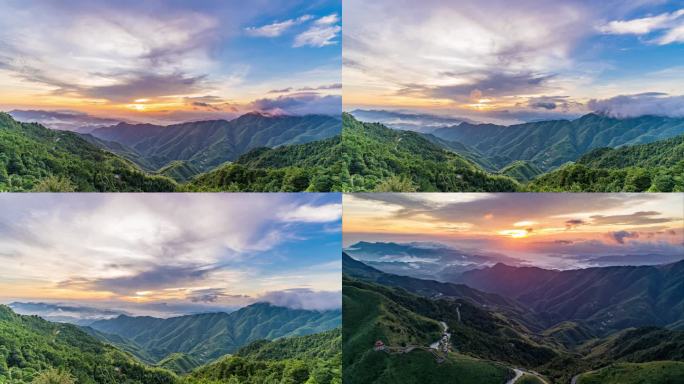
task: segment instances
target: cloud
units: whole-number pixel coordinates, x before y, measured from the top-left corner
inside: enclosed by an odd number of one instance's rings
[[[80,128],[79,132],[88,132],[83,130],[84,126],[94,129],[100,127],[109,126],[118,124],[120,120],[108,118],[102,118],[78,111],[66,110],[49,111],[45,110],[13,110],[8,113],[15,119],[24,122],[36,122],[52,129],[65,130],[76,130]]]
[[[316,114],[339,115],[342,109],[342,98],[337,95],[331,95],[321,96],[315,93],[306,92],[308,93],[297,93],[285,96],[280,96],[276,98],[266,98],[255,100],[251,105],[254,109],[268,113],[297,115]]]
[[[195,282],[204,278],[216,268],[199,267],[191,265],[181,266],[174,266],[158,265],[141,272],[128,276],[109,278],[90,279],[86,278],[80,278],[62,281],[56,285],[60,288],[101,291],[110,292],[121,295],[128,296],[134,296],[137,292],[157,290],[162,289],[176,287]]]
[[[292,89],[292,87],[289,87],[281,89],[276,89],[268,91],[269,94],[282,93],[287,93],[291,91]]]
[[[341,220],[342,210],[342,204],[329,204],[327,205],[320,206],[306,205],[301,205],[291,210],[288,210],[284,212],[279,216],[280,220],[287,221],[315,223],[323,223]]]
[[[205,89],[206,75],[194,76],[189,76],[180,72],[176,72],[168,75],[164,75],[149,73],[136,73],[124,75],[118,84],[104,86],[82,87],[77,91],[81,96],[99,99],[104,99],[115,102],[126,103],[130,103],[139,98],[166,96],[197,93]]]
[[[308,29],[296,36],[293,45],[294,48],[307,46],[319,48],[331,45],[336,45],[338,42],[334,40],[339,34],[342,29],[340,25],[335,25],[339,20],[336,14],[331,15],[320,18]]]
[[[284,290],[267,292],[259,296],[258,300],[270,303],[276,306],[286,307],[294,309],[317,310],[332,310],[341,308],[342,302],[342,295],[340,291],[316,291],[306,288],[295,288]]]
[[[572,107],[579,107],[583,104],[569,100],[569,96],[542,96],[536,97],[529,98],[526,105],[531,108],[536,109],[554,110],[559,109],[564,111],[568,111]]]
[[[666,31],[649,42],[662,45],[680,42],[684,42],[684,8],[670,13],[663,13],[658,15],[628,20],[615,20],[600,26],[596,29],[605,34],[626,35],[647,35],[657,31]]]
[[[194,303],[216,303],[219,299],[223,298],[236,299],[249,299],[249,295],[239,295],[231,294],[227,293],[225,289],[221,288],[209,288],[203,289],[193,290],[189,297],[189,300]]]
[[[427,86],[418,84],[408,84],[397,92],[400,95],[406,95],[444,99],[449,99],[462,102],[476,102],[484,98],[516,95],[520,93],[533,93],[548,89],[547,83],[554,75],[525,72],[521,73],[486,72],[465,75],[468,79],[466,83],[454,85]]]
[[[608,238],[613,239],[616,243],[620,244],[624,244],[625,243],[625,239],[635,239],[639,238],[639,233],[637,232],[633,232],[622,230],[621,231],[617,231],[607,234]]]
[[[663,217],[660,212],[652,211],[639,211],[631,214],[613,215],[596,215],[590,216],[592,224],[599,225],[643,225],[665,223],[672,222],[673,218]]]
[[[342,89],[342,84],[340,83],[334,83],[336,84],[320,85],[322,86],[312,87],[307,87],[299,88],[298,91],[306,91],[327,90],[331,90]]]
[[[652,92],[632,95],[621,95],[606,99],[599,100],[593,99],[589,101],[588,107],[595,112],[618,118],[623,118],[636,117],[646,115],[651,115],[673,117],[684,117],[684,95],[678,96],[672,96],[662,93],[656,93]]]
[[[227,112],[237,113],[239,110],[237,105],[229,102],[221,97],[215,96],[200,96],[196,97],[184,97],[183,99],[186,105],[194,106],[196,110],[206,110],[214,112],[229,111]]]
[[[565,221],[565,225],[567,230],[573,229],[581,225],[583,225],[587,224],[584,220],[580,219],[573,219]]]
[[[245,31],[248,36],[257,37],[276,37],[280,36],[286,32],[286,31],[295,26],[303,23],[314,18],[310,15],[304,15],[294,19],[290,19],[280,22],[276,22],[258,27],[249,27],[245,28]]]

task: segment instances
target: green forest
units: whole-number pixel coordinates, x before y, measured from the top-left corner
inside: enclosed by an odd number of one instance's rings
[[[561,158],[567,161],[557,167],[545,165],[544,158],[516,159],[509,156],[531,157],[520,149],[505,156],[488,155],[482,148],[488,141],[478,136],[482,143],[471,137],[463,137],[480,145],[476,147],[447,139],[455,135],[453,129],[439,136],[408,131],[394,130],[377,123],[362,123],[346,112],[342,118],[342,135],[301,143],[304,132],[301,124],[288,129],[295,142],[273,147],[256,147],[228,162],[217,164],[216,143],[195,154],[192,160],[171,160],[159,169],[150,170],[152,161],[162,162],[151,154],[143,156],[131,147],[71,132],[50,130],[38,124],[17,122],[6,114],[0,114],[0,191],[32,191],[57,192],[80,191],[117,192],[214,192],[218,191],[275,192],[517,192],[684,192],[684,135],[642,144],[627,144],[617,147],[596,147],[583,154],[566,150]],[[596,116],[576,120],[563,131],[586,130],[577,123],[604,124]],[[646,140],[643,127],[626,122],[619,125],[642,133],[638,140]],[[323,132],[330,133],[331,122],[314,120],[311,124],[323,124]],[[668,121],[662,134],[676,131],[675,123]],[[211,168],[202,161],[207,150],[212,153]],[[542,124],[534,127],[534,133],[552,126]],[[547,151],[557,151],[566,144],[551,146]],[[620,130],[611,124],[609,131],[616,134]],[[176,146],[163,150],[178,153]],[[478,127],[482,129],[495,129],[488,126]],[[585,135],[576,139],[588,140]]]
[[[646,299],[638,285],[654,272],[647,267],[637,274],[632,267],[598,268],[586,271],[602,290],[587,288],[579,302],[590,303],[619,283],[631,285],[623,290],[633,292],[634,297],[626,297],[608,309],[617,328],[605,330],[604,323],[590,321],[605,315],[602,304],[589,316],[590,306],[583,306],[584,319],[573,321],[566,319],[574,303],[545,296],[537,297],[532,293],[525,293],[525,301],[510,301],[506,297],[479,291],[466,285],[432,281],[385,273],[343,254],[343,379],[350,383],[385,383],[442,382],[447,379],[460,383],[502,383],[513,377],[513,368],[525,370],[524,382],[569,383],[575,375],[580,383],[676,383],[684,378],[684,331],[678,330],[677,319],[681,319],[681,296],[673,292],[680,284],[684,261],[663,267],[664,278],[650,278],[660,283],[650,283],[657,318],[645,320],[640,315],[616,309],[634,306]],[[449,328],[451,351],[440,361],[423,349],[415,349],[405,353],[388,353],[374,350],[374,341],[379,340],[396,349],[408,346],[427,346],[440,336],[439,320]],[[546,291],[578,292],[587,280],[577,277],[573,279],[556,278],[544,287]],[[658,319],[669,319],[673,326],[644,326],[646,321],[656,323]],[[632,280],[617,277],[630,274]],[[507,274],[512,277],[517,273],[514,269]]]
[[[143,363],[132,355],[98,339],[76,325],[48,322],[36,316],[19,316],[6,306],[0,306],[0,383],[7,384],[120,384],[207,384],[211,383],[258,384],[276,383],[341,384],[341,329],[337,329],[317,334],[279,339],[275,341],[258,340],[240,349],[236,352],[189,371],[182,364],[194,364],[181,354],[177,354],[161,361],[158,367]]]

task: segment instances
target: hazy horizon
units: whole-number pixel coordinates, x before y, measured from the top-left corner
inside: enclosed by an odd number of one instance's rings
[[[0,34],[0,83],[4,84],[0,97],[0,110],[13,110],[78,111],[96,123],[99,119],[128,120],[149,123],[166,123],[233,117],[251,111],[297,114],[318,113],[334,113],[341,110],[341,2],[332,0],[309,2],[298,0],[256,1],[248,3],[236,1],[210,1],[195,3],[171,1],[126,2],[113,4],[106,1],[76,1],[66,4],[40,0],[5,2],[0,7],[0,19],[4,27]]]
[[[684,10],[676,1],[664,1],[653,4],[640,1],[607,1],[600,4],[584,0],[541,2],[529,0],[518,2],[514,8],[504,1],[479,2],[470,0],[447,2],[428,0],[417,5],[406,0],[366,2],[350,0],[344,6],[343,56],[344,109],[401,109],[504,124],[578,116],[593,111],[601,111],[612,116],[625,117],[649,114],[684,117],[684,88],[681,58],[684,53]]]
[[[267,302],[280,306],[309,309],[339,308],[341,304],[340,260],[341,234],[341,203],[339,194],[277,195],[273,194],[63,194],[8,195],[0,203],[3,214],[0,220],[0,259],[5,267],[0,274],[0,301],[77,303],[88,307],[117,309],[136,314],[165,316],[241,307],[258,302]]]
[[[569,269],[608,265],[659,264],[682,259],[684,254],[684,204],[680,194],[545,194],[426,193],[390,194],[376,193],[344,195],[344,230],[343,245],[345,249],[360,241],[375,243],[398,243],[405,246],[385,251],[381,249],[365,249],[362,254],[372,255],[372,261],[427,265],[438,260],[446,260],[458,268],[470,265],[491,265],[501,262],[512,265],[562,269]]]

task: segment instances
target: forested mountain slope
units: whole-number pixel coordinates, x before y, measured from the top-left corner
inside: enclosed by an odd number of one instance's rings
[[[119,191],[138,192],[164,192],[176,190],[176,184],[170,179],[146,174],[131,162],[95,146],[76,133],[50,130],[38,124],[17,122],[5,113],[0,113],[0,191],[44,191],[115,192]]]
[[[341,311],[320,311],[297,310],[279,307],[264,303],[257,303],[231,313],[210,313],[184,316],[165,319],[149,317],[132,317],[123,315],[113,319],[94,322],[91,327],[98,331],[119,336],[131,340],[157,361],[173,353],[180,352],[185,353],[204,363],[226,354],[232,353],[252,341],[263,339],[275,339],[281,337],[313,334],[341,326]]]

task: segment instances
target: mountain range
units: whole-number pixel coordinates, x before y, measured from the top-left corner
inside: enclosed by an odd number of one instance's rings
[[[684,168],[684,155],[681,149],[681,142],[684,135],[684,119],[653,116],[619,119],[592,113],[572,121],[568,120],[545,121],[506,126],[465,122],[420,133],[393,130],[377,123],[362,123],[350,115],[343,117],[343,136],[351,138],[345,141],[346,150],[353,156],[357,152],[363,155],[348,166],[352,179],[363,178],[367,185],[353,184],[351,191],[365,191],[377,188],[394,191],[481,191],[487,189],[468,180],[462,169],[478,172],[488,179],[511,180],[509,186],[497,185],[498,191],[559,191],[632,192],[655,191],[667,192],[684,190],[684,182],[680,176]],[[466,182],[455,183],[450,180],[454,173]],[[410,146],[403,144],[403,140],[409,140]],[[407,152],[396,156],[403,149]],[[366,176],[374,176],[367,182]]]
[[[248,383],[265,383],[270,382],[339,384],[341,373],[341,314],[339,310],[322,312],[295,310],[264,304],[256,304],[230,314],[195,315],[169,319],[123,316],[94,323],[98,327],[112,331],[120,331],[146,343],[143,349],[136,341],[115,334],[98,331],[91,327],[79,327],[73,324],[53,323],[36,316],[17,315],[8,306],[0,306],[0,382],[25,383],[95,383],[166,384]],[[188,347],[192,343],[202,344],[200,358],[192,356],[197,350],[186,353],[175,350],[157,361],[154,353],[165,354],[165,348],[172,350]],[[152,334],[143,330],[147,326],[157,327]],[[217,351],[231,350],[231,355],[224,355]]]
[[[343,308],[345,315],[343,331],[344,367],[343,378],[353,383],[434,382],[458,379],[462,383],[500,383],[513,378],[513,368],[527,376],[524,382],[545,383],[594,383],[597,378],[621,377],[623,384],[639,383],[638,378],[649,377],[652,383],[674,383],[684,375],[684,332],[681,328],[683,295],[682,262],[654,267],[608,267],[571,271],[552,271],[535,268],[514,268],[501,265],[465,273],[463,281],[481,287],[439,282],[386,274],[343,254]],[[450,352],[438,359],[421,349],[397,354],[373,351],[373,343],[379,339],[392,346],[429,345],[439,331],[438,322],[446,323],[450,333]],[[491,305],[492,297],[497,297],[511,305]],[[462,287],[454,290],[432,287]]]
[[[154,170],[164,167],[173,161],[184,161],[203,172],[229,161],[233,161],[253,149],[265,147],[273,148],[283,145],[301,144],[324,139],[340,134],[340,119],[324,115],[288,116],[269,116],[258,113],[249,113],[230,121],[224,120],[202,121],[163,126],[148,124],[136,124],[122,123],[112,126],[95,129],[89,133],[98,139],[119,144],[132,150],[145,160],[138,163],[142,168],[152,165]],[[120,151],[116,147],[111,150]]]
[[[51,191],[55,192],[84,191],[166,192],[175,191],[226,191],[283,192],[341,190],[341,157],[335,154],[341,150],[338,119],[326,116],[278,117],[249,114],[230,122],[220,121],[182,125],[172,128],[177,137],[158,126],[150,126],[150,130],[137,134],[134,129],[130,137],[114,135],[109,127],[101,128],[102,139],[93,135],[48,129],[37,123],[19,123],[6,114],[0,112],[0,191]],[[109,138],[126,139],[149,152],[142,153],[128,145],[109,140]],[[329,135],[333,137],[303,144],[286,144],[300,142]],[[157,130],[164,131],[158,139],[148,135]],[[261,147],[249,149],[259,145],[281,145],[276,148]],[[228,143],[238,131],[237,143]],[[203,173],[210,164],[218,164],[215,168]],[[328,166],[332,163],[338,164],[334,169]],[[172,160],[177,156],[187,160]],[[159,155],[150,155],[159,149]],[[229,158],[235,160],[223,165]]]
[[[189,315],[164,319],[151,317],[134,317],[123,315],[110,319],[95,321],[88,326],[105,335],[114,335],[129,341],[133,345],[145,353],[138,356],[143,360],[149,355],[155,363],[172,353],[183,353],[202,363],[210,361],[223,355],[233,353],[242,346],[256,340],[313,334],[321,332],[341,326],[341,311],[321,311],[297,310],[275,306],[265,303],[257,303],[230,313],[221,312]]]

